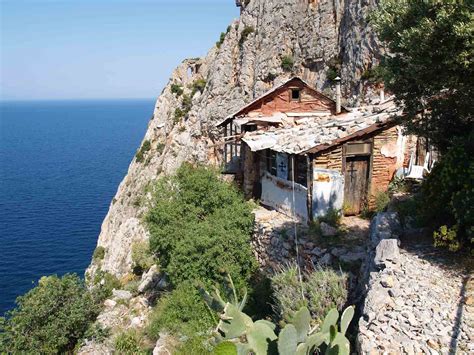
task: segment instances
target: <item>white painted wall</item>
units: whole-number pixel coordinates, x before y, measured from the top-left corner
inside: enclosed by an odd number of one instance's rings
[[[313,218],[320,217],[326,215],[329,209],[333,209],[342,210],[344,199],[344,176],[339,172],[334,170],[322,169],[314,169],[313,174],[313,201],[312,206],[313,214]]]
[[[266,171],[261,180],[262,184],[262,193],[261,200],[262,204],[269,206],[287,215],[294,216],[295,211],[297,218],[303,221],[308,221],[307,204],[307,188],[294,182],[295,203],[293,206],[293,182],[279,178],[269,174]]]

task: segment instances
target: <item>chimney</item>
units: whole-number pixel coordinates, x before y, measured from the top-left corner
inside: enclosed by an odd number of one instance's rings
[[[334,80],[336,84],[336,114],[340,114],[341,112],[341,79],[339,76],[334,79]]]

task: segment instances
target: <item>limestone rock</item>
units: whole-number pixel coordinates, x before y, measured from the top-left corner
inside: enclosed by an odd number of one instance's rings
[[[160,332],[158,341],[157,342],[154,349],[153,350],[153,355],[171,355],[173,352],[173,350],[176,345],[176,340],[170,335],[168,333]]]
[[[332,237],[336,235],[337,233],[337,229],[330,225],[324,222],[323,221],[320,225],[322,237]]]
[[[150,290],[163,290],[167,288],[168,284],[165,275],[159,272],[157,265],[153,265],[147,272],[143,274],[141,282],[138,287],[138,292],[143,293]]]
[[[376,248],[374,262],[377,267],[384,267],[388,261],[396,263],[399,257],[398,239],[382,239]]]
[[[115,290],[115,288],[112,292],[114,298],[122,300],[129,300],[133,297],[132,296],[131,292],[124,290]]]

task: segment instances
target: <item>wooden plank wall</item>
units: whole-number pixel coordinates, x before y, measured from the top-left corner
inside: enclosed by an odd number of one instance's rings
[[[367,139],[373,137],[373,151],[371,165],[371,175],[369,185],[369,203],[370,207],[374,207],[376,194],[381,191],[385,192],[396,171],[398,163],[396,157],[387,157],[382,154],[382,147],[389,145],[397,145],[398,133],[397,127],[393,127],[384,131],[362,138]],[[327,169],[335,170],[343,173],[343,160],[342,145],[324,152],[313,158],[313,167]],[[405,166],[410,157],[410,153],[407,153],[407,147],[405,147],[405,162]]]

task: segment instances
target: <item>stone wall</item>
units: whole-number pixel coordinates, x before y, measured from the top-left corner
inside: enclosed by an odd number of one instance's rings
[[[474,309],[473,305],[474,279],[468,268],[457,260],[459,256],[450,255],[443,250],[435,249],[429,241],[416,241],[405,238],[402,247],[398,247],[398,237],[402,231],[396,213],[380,213],[374,218],[371,228],[369,249],[367,253],[369,257],[364,274],[366,298],[360,309],[361,317],[358,324],[357,346],[360,354],[472,354],[474,350]]]

